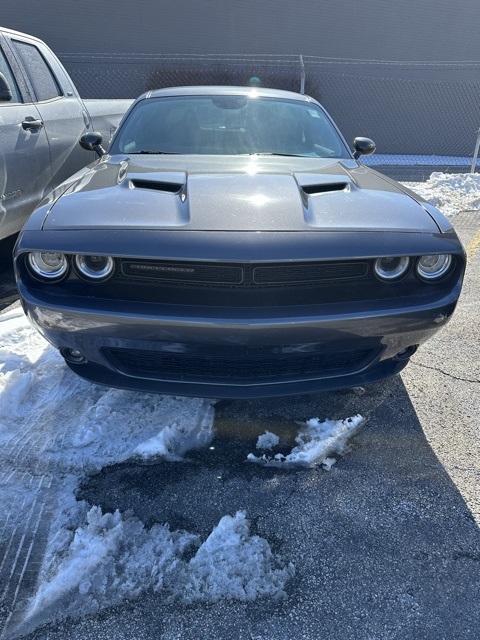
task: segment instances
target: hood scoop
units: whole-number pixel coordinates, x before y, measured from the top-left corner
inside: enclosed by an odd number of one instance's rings
[[[295,173],[294,175],[297,183],[302,192],[308,196],[313,195],[342,191],[353,188],[354,184],[350,177],[346,175],[321,174],[307,173]]]
[[[323,193],[327,193],[335,191],[343,191],[348,187],[350,183],[345,181],[343,182],[324,184],[320,184],[306,185],[302,187],[303,192],[309,195],[313,195]]]
[[[185,184],[180,184],[173,182],[160,181],[144,179],[130,179],[130,188],[145,189],[154,190],[168,193],[177,194],[181,191]]]

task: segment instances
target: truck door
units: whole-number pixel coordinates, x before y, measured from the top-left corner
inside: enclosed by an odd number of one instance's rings
[[[83,132],[91,129],[90,118],[72,82],[60,63],[47,46],[36,40],[30,40],[11,35],[9,39],[12,48],[25,68],[37,99],[37,107],[42,117],[50,148],[52,168],[52,181],[54,188],[74,173],[94,160],[94,154],[81,148],[78,141]]]
[[[11,101],[0,101],[0,240],[19,231],[29,215],[50,189],[52,178],[49,148],[45,130],[41,123],[41,115],[32,100],[21,71],[5,44],[0,34],[0,71],[5,77],[11,89],[12,97]]]

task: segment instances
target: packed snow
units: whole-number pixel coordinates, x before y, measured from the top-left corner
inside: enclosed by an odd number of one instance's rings
[[[180,459],[189,450],[208,445],[213,437],[214,404],[207,400],[144,394],[105,388],[89,384],[71,373],[66,367],[62,358],[33,328],[25,317],[21,308],[17,309],[0,316],[0,442],[20,440],[22,450],[14,452],[16,457],[35,456],[35,464],[59,466],[65,472],[94,472],[105,466],[134,458],[153,458]],[[28,437],[42,443],[41,453],[28,445]]]
[[[51,617],[55,617],[60,606],[64,616],[78,617],[79,613],[90,613],[138,596],[149,589],[161,593],[169,600],[173,599],[185,604],[201,601],[213,603],[223,599],[250,601],[260,596],[281,597],[286,582],[294,573],[293,565],[286,566],[273,554],[267,541],[257,536],[250,536],[249,525],[244,513],[240,511],[233,516],[224,516],[203,543],[198,535],[182,531],[171,531],[168,525],[155,524],[148,530],[138,518],[122,516],[119,511],[103,514],[100,508],[96,506],[74,518],[85,523],[73,530],[64,528],[51,549],[42,570],[40,586],[27,611],[27,619],[38,614],[43,617],[51,609]],[[83,511],[87,508],[83,503],[76,508]]]
[[[345,453],[348,442],[358,431],[365,421],[361,414],[342,420],[329,420],[321,421],[317,418],[301,423],[299,432],[295,439],[296,445],[288,454],[278,453],[270,455],[264,454],[257,456],[252,453],[248,454],[247,461],[270,466],[285,467],[302,467],[311,468],[322,465],[325,470],[330,470],[337,459],[330,457],[336,454],[341,456]],[[273,446],[262,446],[266,436],[260,436],[257,442],[257,448],[264,449],[271,449],[279,444],[279,437],[267,431],[268,437],[268,443]]]
[[[275,434],[267,430],[265,433],[259,436],[256,444],[256,448],[264,450],[270,450],[279,444],[280,437]]]
[[[438,172],[434,172],[426,182],[414,183],[406,183],[408,187],[437,208],[445,215],[450,216],[454,216],[463,211],[480,211],[480,173],[451,174]]]
[[[0,543],[5,553],[2,563],[5,567],[4,602],[12,609],[5,630],[14,637],[39,625],[66,616],[78,617],[116,604],[150,590],[181,603],[215,602],[221,599],[253,600],[259,597],[282,598],[287,581],[294,573],[292,565],[273,554],[268,541],[251,534],[246,514],[241,511],[223,516],[206,539],[187,531],[171,530],[168,524],[156,524],[150,528],[129,514],[102,512],[101,508],[76,499],[75,494],[84,476],[116,463],[128,461],[182,461],[189,450],[207,447],[213,439],[214,402],[204,399],[169,397],[104,388],[87,383],[68,370],[59,354],[30,326],[21,309],[17,308],[0,316]],[[36,593],[25,602],[16,601],[20,586],[9,581],[22,558],[23,546],[15,547],[18,541],[33,540],[24,563],[26,568],[36,538],[41,534],[47,539],[37,582]]]

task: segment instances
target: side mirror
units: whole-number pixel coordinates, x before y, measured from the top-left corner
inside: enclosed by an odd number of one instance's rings
[[[376,149],[376,145],[371,139],[363,137],[357,137],[354,141],[354,158],[359,159],[363,155],[370,155],[374,153]]]
[[[12,92],[10,87],[5,77],[1,72],[0,74],[0,101],[6,101],[4,102],[11,101],[12,99]]]
[[[101,145],[102,141],[102,135],[98,132],[94,131],[92,132],[88,132],[84,134],[80,137],[79,143],[82,148],[89,151],[94,150],[100,158],[107,153]]]

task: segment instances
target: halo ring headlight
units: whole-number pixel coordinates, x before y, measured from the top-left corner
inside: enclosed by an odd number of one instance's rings
[[[374,268],[376,276],[381,280],[389,282],[398,280],[406,274],[410,265],[410,257],[386,257],[375,259]]]
[[[115,268],[115,264],[113,258],[108,256],[82,255],[76,255],[74,260],[76,268],[81,276],[92,281],[101,281],[107,279],[112,275]]]
[[[63,253],[55,252],[46,252],[36,251],[28,254],[28,264],[33,275],[45,280],[58,280],[64,277],[68,270],[68,262],[66,257]]]
[[[432,281],[437,280],[445,276],[450,269],[452,262],[452,256],[449,254],[440,254],[436,255],[427,255],[421,256],[418,260],[416,269],[418,274],[423,280]]]

